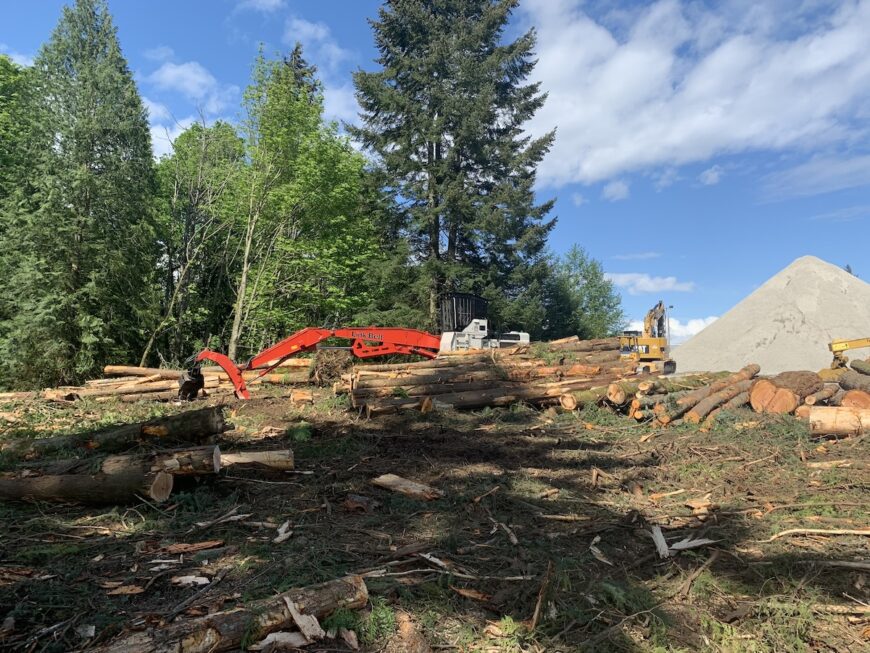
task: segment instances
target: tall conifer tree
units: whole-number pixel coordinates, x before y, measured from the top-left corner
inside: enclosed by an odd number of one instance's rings
[[[380,71],[355,73],[358,100],[363,110],[363,127],[353,129],[354,135],[379,156],[389,177],[396,180],[398,195],[409,203],[409,240],[427,278],[428,312],[434,323],[442,293],[457,290],[473,291],[491,298],[491,316],[504,327],[534,327],[524,322],[545,320],[545,309],[537,292],[549,272],[544,253],[547,235],[556,221],[546,219],[553,202],[536,204],[533,189],[536,167],[553,142],[553,132],[532,140],[522,128],[546,99],[536,83],[525,83],[534,66],[535,33],[531,30],[513,42],[504,42],[504,30],[519,0],[387,0],[372,25],[378,50]]]
[[[107,360],[128,360],[140,350],[152,315],[151,293],[155,264],[152,209],[155,188],[151,145],[146,113],[119,43],[105,0],[77,0],[74,6],[66,7],[48,43],[39,51],[33,70],[27,194],[19,198],[3,239],[3,256],[14,260],[14,275],[4,283],[2,315],[9,316],[0,326],[0,346],[4,351],[4,371],[20,386],[73,381],[100,368]]]

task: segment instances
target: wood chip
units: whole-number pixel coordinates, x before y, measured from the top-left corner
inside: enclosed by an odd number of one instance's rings
[[[358,638],[356,632],[343,627],[339,628],[338,635],[348,647],[355,651],[360,649]]]
[[[135,595],[140,594],[145,592],[145,589],[143,587],[135,585],[121,585],[107,592],[107,595],[113,596],[124,595]]]
[[[659,557],[663,559],[670,557],[670,553],[668,545],[664,537],[660,526],[656,525],[651,528],[650,534],[654,542]]]
[[[211,582],[208,578],[194,575],[185,575],[183,576],[175,576],[171,578],[171,582],[176,585],[183,586],[196,586],[207,585]]]
[[[291,617],[296,625],[307,640],[314,641],[324,638],[327,635],[320,625],[316,617],[312,615],[306,615],[301,613],[295,603],[285,596],[283,600],[289,612]]]
[[[282,632],[271,633],[264,639],[257,643],[249,646],[248,650],[258,651],[262,650],[275,651],[298,648],[304,647],[311,643],[301,632]]]
[[[453,586],[449,586],[451,590],[462,596],[476,601],[485,602],[489,602],[492,600],[492,596],[478,590],[467,588],[461,588]]]
[[[444,493],[435,488],[406,479],[393,474],[386,474],[371,480],[372,484],[413,498],[427,501],[437,499],[443,497]]]
[[[292,536],[293,532],[290,528],[290,524],[289,519],[279,526],[277,530],[278,534],[271,542],[278,544],[282,543],[287,540]]]
[[[214,540],[210,541],[207,541],[195,543],[178,543],[166,546],[161,548],[160,551],[171,554],[191,553],[218,547],[224,544],[224,540]]]

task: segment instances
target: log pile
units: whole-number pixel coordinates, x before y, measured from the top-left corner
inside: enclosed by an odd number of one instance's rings
[[[166,368],[153,368],[117,365],[107,365],[104,369],[105,377],[87,381],[81,386],[69,386],[47,389],[39,393],[0,393],[0,399],[19,400],[42,398],[54,401],[72,401],[88,397],[98,402],[117,400],[124,402],[135,402],[143,399],[161,401],[177,399],[179,394],[179,380],[185,375],[185,370]],[[312,358],[292,358],[281,363],[281,366],[258,378],[258,372],[249,371],[242,373],[250,391],[255,392],[262,384],[281,385],[306,384],[310,382]],[[203,396],[233,394],[234,388],[227,374],[218,366],[201,367],[204,379]]]
[[[372,416],[410,409],[426,412],[439,405],[471,409],[492,406],[505,406],[519,402],[538,406],[559,405],[571,411],[584,403],[598,400],[598,394],[587,392],[596,388],[606,388],[609,383],[637,376],[634,363],[620,360],[617,338],[583,341],[576,338],[546,344],[543,350],[532,351],[529,347],[484,351],[461,351],[424,362],[357,366],[333,387],[336,394],[349,394],[352,406]]]

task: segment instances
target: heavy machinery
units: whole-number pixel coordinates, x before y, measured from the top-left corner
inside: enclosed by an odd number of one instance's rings
[[[667,310],[663,302],[659,301],[644,317],[643,331],[624,331],[619,338],[621,360],[636,362],[638,371],[646,373],[658,372],[665,374],[673,374],[676,370],[676,362],[669,357],[669,340],[667,330]]]
[[[840,339],[834,340],[828,344],[828,348],[833,354],[833,359],[831,365],[832,369],[846,368],[849,360],[844,352],[853,349],[866,348],[870,348],[870,338],[849,339]]]
[[[290,357],[322,348],[325,341],[334,338],[349,340],[350,346],[338,348],[349,350],[354,356],[362,359],[395,354],[415,355],[433,359],[442,351],[496,348],[529,342],[529,333],[510,332],[490,337],[486,315],[487,301],[477,296],[459,293],[446,296],[441,303],[441,323],[444,331],[440,337],[414,329],[389,327],[304,328],[257,354],[241,368],[225,354],[206,349],[196,356],[196,365],[181,379],[179,397],[194,398],[203,385],[203,378],[198,366],[205,360],[213,361],[224,370],[233,384],[237,398],[249,399],[250,395],[243,373],[253,371],[258,373],[251,383],[270,372]]]
[[[529,344],[530,340],[529,333],[514,331],[490,335],[487,314],[488,305],[485,299],[475,295],[464,293],[452,293],[443,298],[441,302],[440,322],[442,329],[440,340],[440,351],[445,352],[466,349],[493,349],[516,346],[520,344]]]
[[[197,365],[205,360],[213,361],[226,372],[234,386],[237,398],[249,399],[250,395],[242,373],[246,371],[257,371],[257,379],[270,372],[292,356],[316,350],[320,344],[333,337],[352,341],[347,348],[357,358],[367,358],[395,354],[416,355],[432,359],[438,355],[440,341],[438,337],[425,332],[412,329],[384,327],[354,327],[333,329],[309,327],[301,330],[271,346],[251,358],[241,369],[226,355],[206,349],[196,356]]]

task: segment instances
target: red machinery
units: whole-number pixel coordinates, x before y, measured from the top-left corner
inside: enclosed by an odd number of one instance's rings
[[[437,356],[440,346],[440,338],[431,334],[413,329],[372,327],[331,329],[308,327],[297,332],[256,355],[241,369],[226,355],[206,349],[196,356],[197,362],[208,360],[215,362],[227,373],[234,386],[237,397],[246,399],[250,397],[243,375],[243,371],[258,371],[257,379],[273,370],[289,357],[317,349],[318,344],[332,337],[342,338],[353,341],[349,349],[356,357],[365,358],[395,354],[417,355],[432,359]]]

